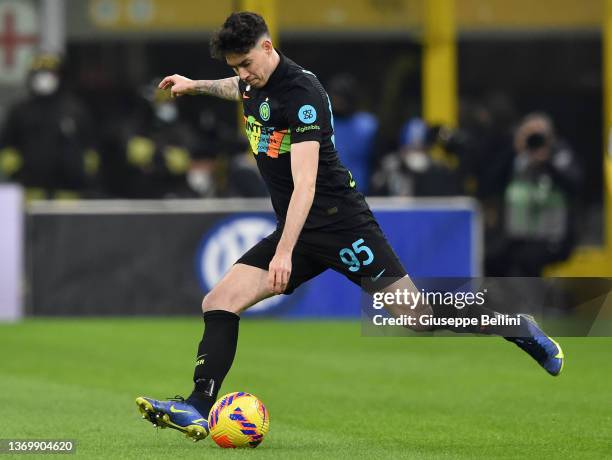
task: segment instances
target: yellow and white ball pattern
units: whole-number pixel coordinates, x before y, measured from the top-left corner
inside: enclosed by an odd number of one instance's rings
[[[246,392],[236,392],[225,395],[217,401],[210,411],[208,420],[211,438],[221,447],[226,448],[249,447],[253,448],[259,445],[268,431],[270,420],[268,411],[258,398]]]

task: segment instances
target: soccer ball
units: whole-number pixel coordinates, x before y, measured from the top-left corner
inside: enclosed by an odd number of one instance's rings
[[[224,448],[257,447],[261,442],[268,431],[270,420],[268,411],[258,398],[246,392],[236,392],[225,395],[216,402],[211,409],[208,419],[210,434],[215,443]]]

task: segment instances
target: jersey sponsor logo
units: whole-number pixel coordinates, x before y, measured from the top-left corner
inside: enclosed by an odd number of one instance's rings
[[[268,157],[277,158],[281,154],[290,152],[291,145],[290,130],[278,130],[274,127],[264,126],[251,115],[244,118],[246,134],[252,151],[255,156],[261,153],[265,153]]]
[[[259,108],[259,112],[260,116],[263,121],[268,121],[270,118],[271,112],[269,102],[265,101],[260,104]]]
[[[298,117],[300,121],[306,124],[311,124],[315,122],[317,118],[317,112],[315,108],[311,105],[306,104],[302,106],[298,109]]]
[[[320,126],[318,125],[309,125],[307,126],[300,126],[295,129],[296,132],[299,133],[303,133],[307,131],[314,130],[320,130]]]
[[[242,217],[232,217],[213,229],[203,236],[196,257],[196,271],[202,290],[207,293],[221,280],[224,275],[242,255],[265,237],[272,233],[276,228],[276,223],[272,218],[251,215]],[[261,312],[266,311],[282,303],[285,296],[275,296],[264,300],[249,309],[249,312]]]

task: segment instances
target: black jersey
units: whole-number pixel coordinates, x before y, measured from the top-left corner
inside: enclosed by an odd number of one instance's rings
[[[283,227],[294,186],[292,178],[290,154],[291,144],[306,141],[317,141],[320,145],[315,195],[311,209],[304,225],[304,229],[322,228],[328,226],[352,226],[350,218],[369,209],[362,194],[356,190],[356,185],[349,171],[340,163],[334,143],[333,118],[329,97],[315,75],[299,66],[280,53],[280,62],[263,89],[251,88],[240,80],[239,87],[242,96],[246,133],[260,172],[269,190],[279,226]]]

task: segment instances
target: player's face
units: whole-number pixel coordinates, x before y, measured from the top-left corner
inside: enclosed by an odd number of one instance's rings
[[[271,67],[273,51],[274,50],[270,39],[263,36],[247,54],[235,54],[231,53],[226,55],[226,62],[231,67],[241,80],[255,88],[261,88],[266,84],[271,73]]]

